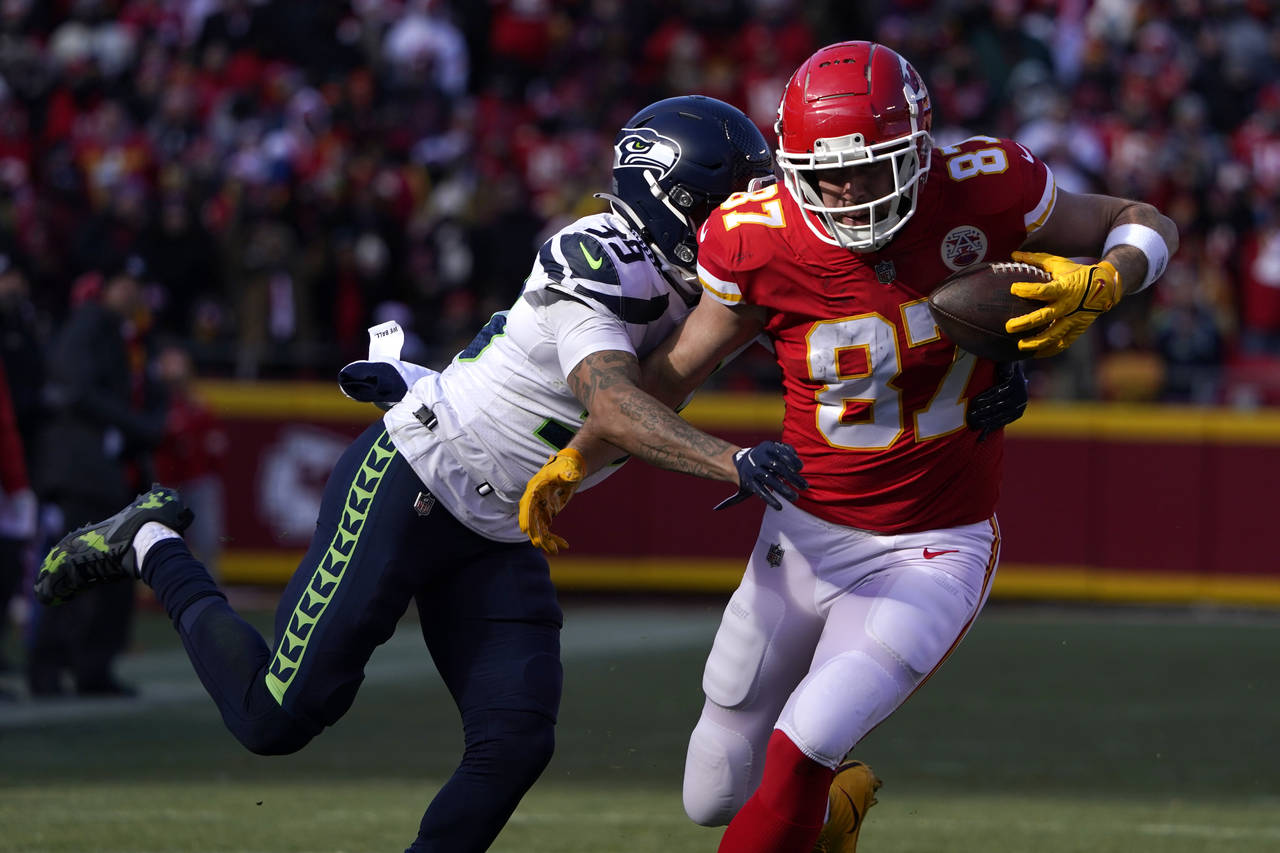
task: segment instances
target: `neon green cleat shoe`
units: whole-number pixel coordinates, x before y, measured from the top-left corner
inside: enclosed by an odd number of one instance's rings
[[[877,801],[875,794],[883,784],[869,766],[859,761],[851,760],[843,763],[838,767],[829,792],[829,814],[826,822],[813,849],[813,853],[855,853],[859,834],[867,812]]]
[[[138,578],[139,570],[132,545],[135,534],[146,522],[155,521],[180,533],[190,525],[194,515],[174,489],[153,485],[151,490],[140,495],[124,509],[104,521],[77,529],[66,535],[49,552],[39,569],[34,587],[37,600],[46,605],[66,602],[83,590],[100,583]]]

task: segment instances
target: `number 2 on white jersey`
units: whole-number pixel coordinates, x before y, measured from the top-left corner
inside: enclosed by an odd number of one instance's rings
[[[906,416],[901,390],[893,384],[902,371],[897,326],[877,313],[814,323],[806,337],[809,376],[824,385],[816,395],[816,428],[832,447],[854,450],[884,449],[891,446],[904,433]],[[916,440],[927,440],[945,435],[964,427],[967,402],[964,393],[977,361],[972,354],[957,349],[955,358],[926,407],[913,413]],[[907,303],[901,308],[908,348],[935,341],[939,335],[925,301]],[[851,405],[865,407],[866,414],[859,420],[848,420]],[[846,373],[841,361],[852,364]]]

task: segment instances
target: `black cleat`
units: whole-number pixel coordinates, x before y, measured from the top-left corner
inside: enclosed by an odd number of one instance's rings
[[[68,601],[81,591],[101,583],[138,578],[139,570],[132,545],[135,534],[146,522],[155,521],[180,533],[190,525],[195,516],[175,490],[154,484],[151,490],[140,495],[124,509],[104,521],[77,529],[66,535],[46,556],[39,570],[34,588],[37,600],[46,605]]]

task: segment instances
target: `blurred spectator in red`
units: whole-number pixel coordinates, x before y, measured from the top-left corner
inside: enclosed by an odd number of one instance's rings
[[[1267,0],[1190,0],[1172,4],[1031,0],[851,3],[784,0],[625,3],[620,0],[204,0],[101,0],[50,3],[0,2],[0,232],[23,253],[37,306],[61,316],[70,284],[106,251],[142,251],[152,266],[160,328],[192,336],[202,373],[287,376],[326,375],[363,347],[375,307],[387,300],[411,305],[432,357],[447,359],[449,348],[513,299],[525,270],[510,269],[493,246],[518,247],[592,204],[614,128],[643,103],[690,91],[718,96],[744,107],[770,138],[785,75],[818,43],[872,37],[920,60],[935,104],[935,140],[949,145],[978,128],[1019,139],[1052,164],[1061,186],[1190,205],[1182,225],[1184,246],[1225,230],[1233,276],[1243,268],[1243,247],[1265,260],[1265,221],[1280,191],[1280,18]],[[1076,397],[1093,394],[1091,349],[1034,365],[1033,387]],[[1156,346],[1133,313],[1121,320],[1112,349]],[[1243,308],[1249,283],[1241,273],[1231,282]],[[1238,349],[1230,330],[1224,353]]]
[[[1257,109],[1250,115],[1233,135],[1231,142],[1237,160],[1248,169],[1255,193],[1261,203],[1275,204],[1280,195],[1280,83],[1274,83],[1262,90],[1257,102]]]
[[[195,366],[189,351],[180,344],[172,343],[161,347],[153,364],[156,377],[167,392],[168,403],[164,438],[154,451],[153,460],[156,481],[178,489],[195,513],[195,520],[185,536],[193,552],[216,575],[223,532],[224,505],[220,469],[229,447],[229,438],[224,426],[197,391]]]
[[[30,454],[43,421],[44,355],[47,334],[44,323],[31,300],[30,284],[25,271],[25,260],[14,250],[0,251],[0,362],[7,374],[9,395],[29,467],[31,463]]]
[[[1280,358],[1280,212],[1279,210],[1245,238],[1241,247],[1240,266],[1241,273],[1240,306],[1242,329],[1241,346],[1246,353],[1268,355]]]
[[[133,185],[144,191],[153,179],[154,162],[150,143],[146,136],[133,122],[122,103],[114,99],[100,101],[95,109],[79,118],[74,129],[72,140],[75,161],[83,174],[89,202],[94,209],[103,209],[122,186]]]
[[[10,396],[5,371],[0,364],[0,673],[13,669],[5,651],[9,641],[11,604],[26,574],[26,568],[36,530],[37,503],[28,478],[24,450]]]

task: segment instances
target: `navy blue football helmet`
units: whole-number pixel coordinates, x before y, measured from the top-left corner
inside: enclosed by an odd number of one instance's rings
[[[663,99],[637,112],[615,136],[612,194],[601,193],[618,215],[625,217],[658,257],[686,280],[696,278],[696,232],[713,210],[734,192],[746,190],[752,179],[774,176],[772,153],[761,132],[747,116],[727,103],[706,96],[692,95]]]

